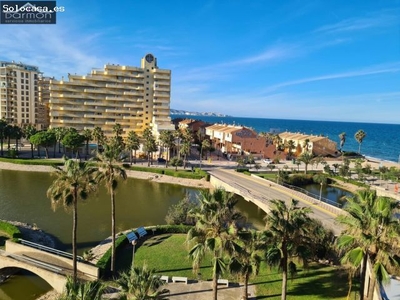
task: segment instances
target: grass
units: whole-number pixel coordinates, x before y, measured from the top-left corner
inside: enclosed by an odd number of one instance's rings
[[[163,275],[187,277],[193,279],[198,279],[198,274],[194,274],[192,270],[191,262],[188,257],[188,251],[185,242],[186,234],[165,234],[157,236],[149,236],[147,240],[136,246],[135,261],[135,267],[145,264],[149,267],[156,269],[159,274]],[[343,270],[336,267],[313,263],[305,270],[298,265],[298,272],[296,276],[293,280],[289,279],[288,284],[288,300],[293,299],[305,300],[324,299],[346,299],[348,286],[347,281],[347,273]],[[261,267],[259,275],[251,280],[252,284],[256,285],[257,293],[257,299],[280,299],[281,291],[281,273],[275,268],[269,268],[264,263]],[[119,271],[129,269],[131,265],[132,255],[132,246],[129,244],[117,261],[117,267]],[[212,279],[211,257],[207,257],[201,267],[200,271],[202,280],[208,280]],[[223,278],[227,278],[231,281],[238,282],[237,278],[231,276],[223,275]],[[351,299],[355,299],[353,292]]]

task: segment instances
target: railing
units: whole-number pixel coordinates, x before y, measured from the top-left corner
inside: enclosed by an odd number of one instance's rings
[[[320,199],[319,195],[316,195],[306,190],[299,187],[290,185],[285,183],[282,183],[281,185],[293,190],[297,191],[308,196],[316,199],[331,205],[340,208],[342,208],[342,205],[329,199],[322,197]]]
[[[19,242],[24,245],[40,250],[46,252],[58,255],[64,257],[72,259],[73,257],[74,256],[70,253],[66,252],[39,244],[28,241],[27,240],[19,239]],[[79,256],[77,256],[77,260],[79,261],[83,261],[84,260],[83,257]]]

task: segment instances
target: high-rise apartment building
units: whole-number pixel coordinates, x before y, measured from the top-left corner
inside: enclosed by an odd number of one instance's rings
[[[84,129],[92,129],[98,125],[108,135],[112,134],[113,126],[117,123],[121,124],[125,136],[131,129],[141,134],[145,128],[151,126],[153,131],[170,130],[174,129],[170,119],[170,95],[171,71],[158,68],[156,58],[150,53],[141,59],[141,67],[125,66],[109,64],[105,65],[103,69],[93,69],[90,74],[83,76],[68,74],[69,81],[50,80],[50,127],[73,127],[80,131]]]
[[[38,120],[37,109],[39,100],[38,97],[38,78],[40,74],[39,67],[28,65],[21,63],[0,61],[0,119],[4,119],[10,123],[22,126],[25,124],[37,124]]]

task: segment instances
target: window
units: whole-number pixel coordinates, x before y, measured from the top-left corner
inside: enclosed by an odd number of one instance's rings
[[[24,91],[21,91],[21,95],[24,95]]]
[[[21,79],[21,83],[23,84],[24,83],[24,79]]]
[[[25,73],[25,77],[28,78],[29,78],[29,73]]]
[[[25,89],[29,89],[29,86],[27,85],[26,84]]]
[[[25,80],[25,83],[28,84],[29,82],[29,80]]]

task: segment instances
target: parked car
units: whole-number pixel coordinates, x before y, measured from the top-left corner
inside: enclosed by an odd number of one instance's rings
[[[160,163],[164,163],[167,161],[163,158],[157,158],[157,162]]]
[[[263,159],[263,162],[269,164],[273,163],[270,159],[266,158],[268,159]]]

